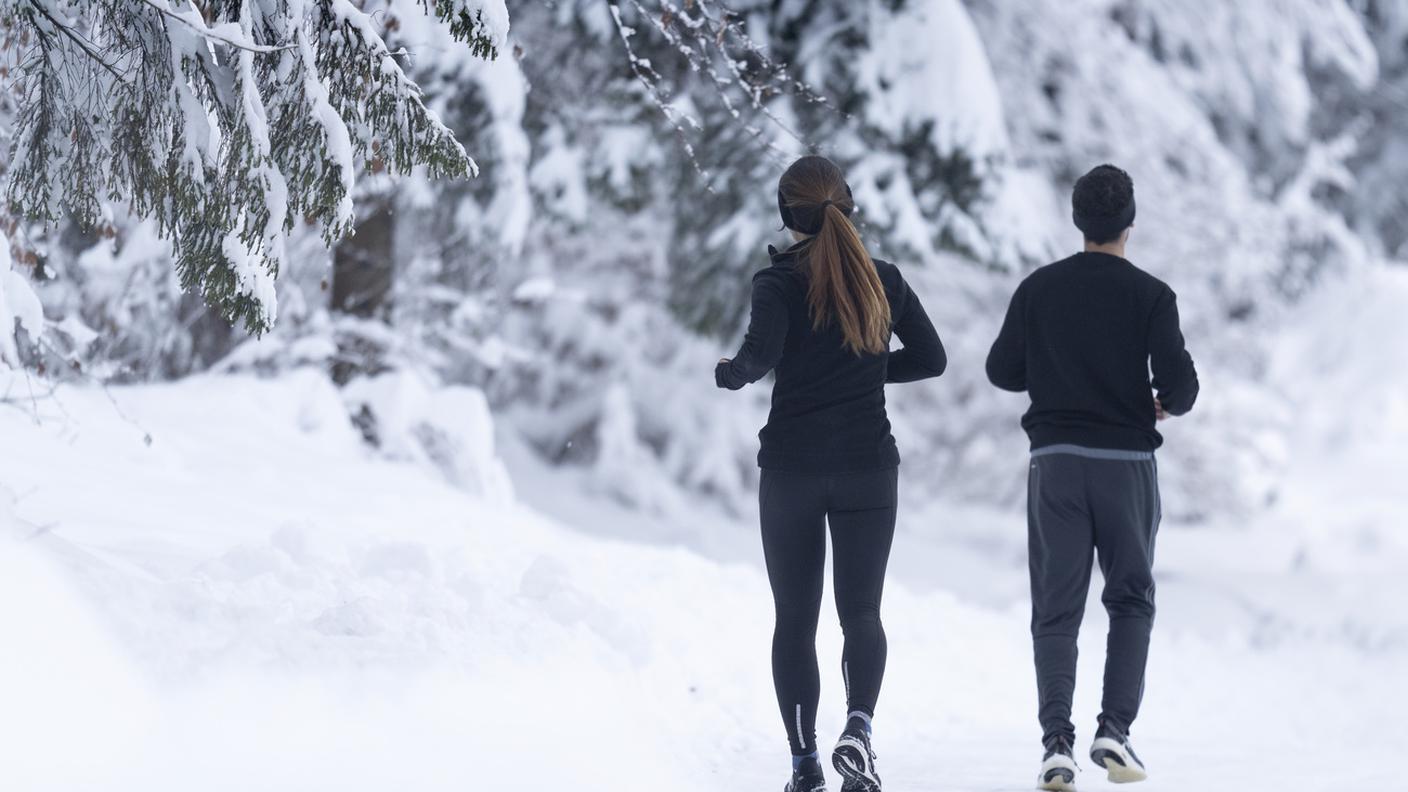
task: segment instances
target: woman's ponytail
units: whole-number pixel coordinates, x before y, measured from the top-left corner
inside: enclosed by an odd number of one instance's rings
[[[823,157],[811,156],[797,160],[783,176],[779,186],[779,203],[785,225],[813,237],[805,249],[809,279],[807,298],[814,328],[821,329],[836,321],[841,329],[846,347],[856,354],[880,354],[888,349],[891,317],[889,303],[877,271],[849,215],[855,205],[838,167]]]

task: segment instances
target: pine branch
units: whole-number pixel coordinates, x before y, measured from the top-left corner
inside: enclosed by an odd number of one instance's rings
[[[488,33],[489,23],[485,18],[483,8],[475,8],[472,14],[463,0],[418,0],[424,9],[449,24],[452,37],[469,45],[471,53],[479,57],[491,60],[497,58],[504,41]]]
[[[17,74],[20,91],[6,193],[9,204],[27,216],[55,222],[65,211],[85,226],[100,221],[105,201],[128,201],[135,216],[152,219],[161,235],[171,241],[181,287],[198,293],[225,318],[259,334],[272,326],[276,308],[274,284],[284,257],[285,239],[299,217],[312,220],[330,246],[352,231],[355,172],[369,161],[396,174],[424,164],[432,176],[470,177],[478,170],[452,133],[425,104],[419,86],[404,73],[368,16],[348,0],[225,0],[205,9],[167,0],[0,0],[0,14],[12,23],[25,50]],[[439,0],[424,4],[476,53],[498,53],[508,24],[500,0]]]
[[[176,11],[164,0],[137,0],[164,15],[189,27],[202,37],[219,44],[223,44],[243,51],[268,54],[290,49],[294,45],[274,46],[260,45],[242,37],[223,34],[207,26],[203,17],[194,9],[183,12]]]
[[[125,80],[124,75],[119,72],[98,53],[92,45],[79,35],[68,25],[57,19],[37,0],[29,0],[29,5],[32,13],[36,13],[46,19],[56,30],[69,39],[83,52],[90,58],[119,80]],[[42,28],[39,24],[34,24],[35,32],[43,35]]]

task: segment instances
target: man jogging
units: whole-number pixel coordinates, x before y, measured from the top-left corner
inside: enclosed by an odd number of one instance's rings
[[[1001,389],[1030,393],[1031,406],[1021,421],[1031,441],[1028,493],[1029,562],[1033,611],[1032,630],[1045,755],[1037,784],[1044,790],[1074,790],[1073,728],[1071,714],[1078,638],[1095,552],[1105,581],[1102,600],[1110,618],[1102,706],[1090,758],[1115,782],[1142,781],[1147,775],[1127,736],[1139,709],[1154,611],[1153,551],[1161,512],[1154,450],[1163,442],[1155,421],[1189,412],[1199,391],[1196,371],[1181,334],[1174,291],[1123,258],[1135,212],[1132,180],[1121,168],[1101,164],[1077,181],[1072,198],[1074,223],[1085,236],[1085,251],[1036,270],[1019,285],[986,363],[989,380]]]

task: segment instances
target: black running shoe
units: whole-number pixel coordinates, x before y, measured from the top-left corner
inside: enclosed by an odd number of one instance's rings
[[[875,767],[875,755],[871,746],[869,734],[862,728],[848,727],[842,734],[833,752],[832,758],[833,766],[843,778],[842,792],[881,792],[881,782]]]
[[[1108,780],[1114,783],[1128,783],[1142,781],[1147,778],[1147,772],[1143,764],[1135,753],[1127,735],[1116,728],[1102,722],[1092,744],[1090,754],[1093,762],[1107,771]]]
[[[1052,790],[1060,792],[1071,792],[1076,789],[1075,778],[1078,770],[1069,739],[1063,735],[1057,735],[1047,740],[1045,744],[1046,749],[1038,778],[1038,788],[1042,790]]]
[[[784,792],[826,792],[826,785],[822,766],[816,757],[807,757],[794,769],[790,782],[784,787]]]

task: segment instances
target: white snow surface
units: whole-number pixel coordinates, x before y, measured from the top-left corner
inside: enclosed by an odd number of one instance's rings
[[[70,387],[30,401],[23,373],[0,374],[0,601],[0,790],[740,790],[781,788],[788,756],[767,667],[772,607],[751,515],[731,516],[704,500],[642,511],[601,488],[598,473],[544,468],[513,444],[496,451],[482,399],[397,374],[345,394],[312,368],[269,379],[230,375],[104,390]],[[1152,774],[1140,790],[1396,789],[1393,759],[1408,742],[1408,619],[1402,470],[1408,469],[1408,395],[1382,383],[1404,350],[1408,271],[1384,268],[1365,280],[1328,288],[1307,307],[1304,329],[1279,341],[1272,375],[1304,422],[1289,451],[1284,500],[1244,524],[1164,525],[1157,558],[1160,609],[1137,745]],[[1026,613],[1025,532],[1021,515],[936,500],[922,470],[905,470],[904,501],[884,610],[891,655],[874,737],[888,791],[1029,790],[1040,758]],[[1076,708],[1082,746],[1092,736],[1105,628],[1096,585],[1085,627]],[[824,673],[820,740],[832,740],[843,717],[839,627],[828,611],[818,639]],[[469,451],[447,459],[413,451],[418,426],[441,424]],[[369,403],[391,429],[386,452],[367,446],[348,414]],[[514,476],[513,494],[495,484],[503,456]],[[1108,788],[1084,760],[1083,790]]]
[[[17,367],[21,364],[15,333],[22,328],[34,338],[42,333],[45,327],[42,305],[31,287],[28,279],[14,268],[9,241],[4,233],[0,231],[0,367]]]

